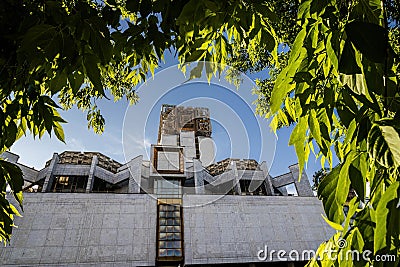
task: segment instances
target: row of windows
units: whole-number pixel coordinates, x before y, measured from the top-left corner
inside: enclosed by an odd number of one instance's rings
[[[159,225],[162,226],[179,226],[181,222],[182,221],[178,218],[179,219],[173,218],[175,219],[159,219]]]
[[[159,213],[159,217],[162,218],[176,218],[180,216],[180,212],[179,211],[169,212],[160,211]]]
[[[162,211],[179,211],[180,209],[180,207],[176,205],[159,205],[159,210]]]
[[[161,232],[159,236],[159,239],[162,240],[181,240],[181,235],[178,231],[178,233],[171,233]]]
[[[160,231],[160,232],[173,233],[177,233],[181,232],[181,227],[179,226],[161,226],[159,227]]]
[[[57,176],[54,179],[52,192],[85,192],[88,179],[88,177],[86,176]]]
[[[85,192],[88,180],[88,176],[75,176],[72,175],[68,176],[55,176],[51,192],[63,192],[74,193]],[[179,198],[182,194],[182,187],[179,186],[180,180],[155,180],[155,192],[159,198],[173,198],[175,197]],[[93,184],[91,192],[120,192],[121,185],[114,185],[101,179],[95,178]],[[265,187],[263,183],[254,190],[250,185],[252,181],[250,180],[240,180],[239,183],[242,195],[266,195]],[[205,185],[207,193],[223,194],[236,194],[232,184],[227,183],[218,187],[212,186],[212,187],[205,181]],[[180,208],[172,205],[164,205],[160,207],[163,211],[178,211]],[[30,191],[33,192],[41,192],[41,185],[34,185]],[[168,213],[166,215],[160,214],[163,217],[174,217],[175,215]]]
[[[162,257],[180,257],[182,256],[182,252],[181,249],[159,249],[159,256]]]
[[[173,248],[176,249],[180,249],[181,247],[181,241],[160,241],[159,244],[159,248],[162,249],[169,249]]]
[[[85,192],[88,180],[88,176],[77,176],[72,175],[68,176],[56,176],[55,175],[51,192],[59,192],[76,193]],[[92,188],[91,192],[115,192],[122,187],[119,185],[114,185],[103,180],[95,177]]]

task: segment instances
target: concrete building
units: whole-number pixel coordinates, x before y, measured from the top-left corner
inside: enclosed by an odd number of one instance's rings
[[[151,159],[146,161],[140,154],[123,165],[98,152],[76,152],[68,151],[54,154],[40,171],[19,164],[17,155],[7,152],[1,155],[20,167],[25,175],[24,213],[22,218],[16,218],[15,223],[19,228],[14,229],[10,246],[0,248],[0,265],[5,266],[99,266],[232,266],[302,266],[319,244],[331,237],[332,231],[322,219],[323,210],[320,201],[314,196],[306,174],[298,181],[299,169],[298,165],[289,166],[289,172],[276,177],[270,177],[265,161],[260,163],[250,159],[227,159],[214,163],[214,150],[209,112],[207,108],[198,108],[163,105],[161,110],[158,143],[151,146]],[[293,183],[297,196],[288,195],[286,187]],[[286,255],[279,255],[278,250],[286,250]]]

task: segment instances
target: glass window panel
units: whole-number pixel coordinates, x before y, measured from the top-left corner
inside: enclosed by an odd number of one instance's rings
[[[166,235],[166,239],[169,240],[173,240],[173,236],[174,238],[173,233],[167,233]]]
[[[168,249],[167,252],[167,256],[174,256],[175,252],[174,254],[174,250]]]
[[[166,248],[174,248],[174,242],[172,241],[166,241]]]
[[[167,226],[167,227],[166,231],[169,232],[175,232],[174,227],[175,226]]]
[[[174,251],[174,255],[180,257],[182,256],[182,254],[181,250],[177,249],[175,250]]]
[[[166,256],[167,254],[167,250],[165,249],[159,249],[159,256]]]
[[[180,233],[175,233],[173,234],[174,236],[174,240],[180,240]]]
[[[160,240],[166,240],[167,238],[167,234],[165,233],[160,233],[160,237],[159,235]]]
[[[166,241],[159,241],[159,248],[166,248]]]
[[[180,226],[174,226],[173,232],[180,232]]]
[[[179,241],[173,241],[173,245],[172,243],[173,247],[174,248],[180,248],[181,246],[181,242]]]
[[[159,232],[166,232],[167,228],[166,230],[166,226],[160,226],[159,230],[161,231]]]
[[[167,220],[165,219],[159,219],[160,224],[161,226],[166,225],[167,225]]]
[[[172,206],[172,205],[167,208],[169,208],[168,211],[174,211],[176,208],[176,206]]]

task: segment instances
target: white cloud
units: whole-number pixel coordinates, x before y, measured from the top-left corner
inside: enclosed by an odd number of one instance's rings
[[[85,146],[82,141],[77,139],[73,137],[71,138],[67,138],[66,142],[67,146],[66,150],[79,151],[83,152],[83,151],[87,150],[85,148]]]

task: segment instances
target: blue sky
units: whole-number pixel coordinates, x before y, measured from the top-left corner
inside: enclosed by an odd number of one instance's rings
[[[216,157],[217,161],[227,157],[244,158],[253,158],[259,161],[266,160],[270,167],[270,174],[274,176],[288,172],[288,166],[296,163],[297,159],[293,147],[287,146],[292,127],[279,130],[277,140],[269,128],[267,120],[254,116],[255,106],[250,103],[257,97],[251,94],[251,83],[250,79],[240,90],[226,88],[230,85],[223,79],[214,78],[212,85],[200,80],[194,80],[184,83],[180,82],[188,79],[174,66],[178,61],[170,56],[166,56],[166,63],[159,68],[154,80],[150,76],[148,82],[139,88],[138,92],[140,99],[136,105],[128,107],[128,103],[124,100],[115,103],[111,100],[100,100],[98,104],[106,121],[105,132],[101,135],[97,135],[87,128],[86,114],[75,108],[68,111],[62,111],[61,115],[68,123],[64,125],[66,144],[60,142],[55,138],[50,138],[46,135],[40,140],[34,140],[32,136],[23,137],[14,144],[11,151],[21,156],[19,162],[37,169],[43,168],[46,161],[52,157],[52,153],[68,150],[79,151],[98,151],[122,163],[139,154],[145,154],[143,158],[149,158],[146,154],[149,145],[156,142],[161,104],[179,104],[187,106],[203,106],[210,107],[213,131],[212,135],[217,149]],[[314,172],[320,169],[320,164],[311,153],[306,172],[310,180]],[[251,81],[266,74],[266,72],[250,76]]]

